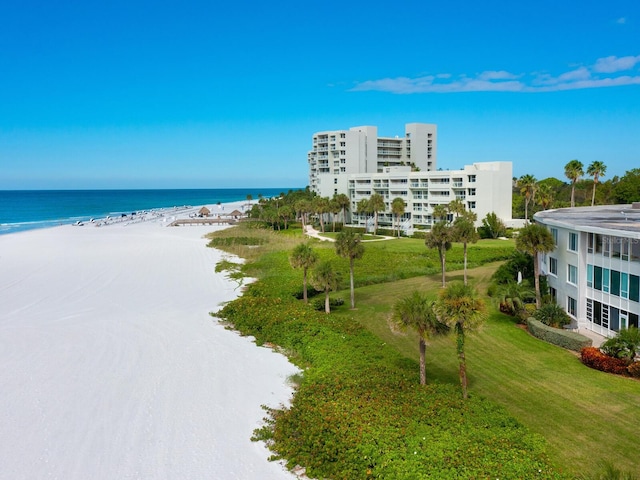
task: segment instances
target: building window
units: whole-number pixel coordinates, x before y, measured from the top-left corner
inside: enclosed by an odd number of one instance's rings
[[[593,265],[589,264],[587,266],[587,287],[593,288]]]
[[[571,297],[567,296],[567,313],[568,313],[575,318],[576,317],[577,303],[575,299]]]
[[[557,276],[557,259],[553,257],[549,257],[549,270],[551,275]]]
[[[344,139],[346,137],[345,133],[341,133],[340,136],[341,139]]]
[[[551,228],[550,230],[554,241],[554,245],[557,246],[558,244],[558,230],[555,228]]]
[[[578,271],[577,267],[569,264],[568,267],[568,272],[567,281],[573,285],[577,285]]]
[[[550,295],[554,302],[557,302],[557,289],[553,287],[549,287],[549,289]]]
[[[577,233],[575,233],[571,232],[570,234],[569,232],[568,245],[568,250],[573,252],[577,252],[578,248],[578,237]]]
[[[620,297],[625,298],[629,298],[629,275],[626,273],[621,272],[620,275]]]
[[[594,253],[595,241],[595,234],[593,233],[588,233],[587,236],[587,253],[593,254]]]
[[[334,178],[334,184],[337,184],[338,183],[338,179],[336,178]]]
[[[474,188],[469,188],[468,191],[468,195],[471,196],[475,196],[476,194],[476,189]]]
[[[609,293],[610,281],[610,270],[606,268],[602,268],[602,291],[608,293]]]
[[[475,209],[476,207],[476,202],[474,201],[469,201],[468,203],[467,201],[468,209]]]
[[[347,146],[346,145],[346,142],[340,142],[340,146],[343,147]]]
[[[468,175],[468,182],[471,183],[475,183],[476,181],[476,175]]]

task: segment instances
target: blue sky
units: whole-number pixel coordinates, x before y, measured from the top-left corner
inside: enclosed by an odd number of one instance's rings
[[[563,166],[574,157],[586,164],[598,159],[608,166],[605,180],[640,166],[640,4],[637,0],[516,2],[512,0],[379,2],[375,1],[276,2],[122,1],[18,1],[0,5],[0,189],[298,187],[307,185],[307,156],[313,132],[374,124],[383,136],[404,135],[404,123],[419,122],[438,124],[438,167],[455,169],[476,161],[513,161],[515,177],[529,172],[540,179],[552,176],[563,179]]]

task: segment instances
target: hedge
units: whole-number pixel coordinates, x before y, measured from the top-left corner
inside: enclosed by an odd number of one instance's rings
[[[608,356],[595,347],[586,347],[581,350],[581,360],[583,364],[590,367],[604,372],[617,374],[621,375],[625,375],[629,373],[627,369],[629,362],[623,359]]]
[[[587,337],[577,333],[563,330],[547,326],[534,318],[531,317],[527,319],[527,326],[530,333],[534,336],[549,343],[574,351],[579,352],[584,348],[592,346],[592,340]]]

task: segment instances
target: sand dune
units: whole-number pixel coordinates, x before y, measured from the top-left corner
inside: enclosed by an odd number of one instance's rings
[[[0,479],[294,479],[280,464],[268,462],[265,446],[250,442],[251,431],[262,423],[261,403],[275,406],[288,401],[292,392],[285,379],[297,370],[281,356],[221,327],[207,313],[237,296],[236,285],[213,271],[222,253],[206,247],[202,235],[216,227],[167,227],[158,221],[127,226],[81,227],[66,226],[0,236],[0,432]]]

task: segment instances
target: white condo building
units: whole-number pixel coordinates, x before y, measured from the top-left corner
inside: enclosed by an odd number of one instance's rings
[[[640,311],[640,204],[568,208],[539,212],[534,215],[535,221],[549,228],[556,243],[556,249],[541,260],[541,272],[547,275],[550,292],[558,304],[563,306],[579,328],[585,328],[605,336],[612,336],[621,329],[631,326],[638,327]]]
[[[313,135],[313,148],[308,154],[310,189],[322,197],[329,197],[341,193],[347,194],[351,202],[351,212],[356,212],[358,202],[376,193],[382,195],[387,205],[386,211],[380,214],[378,220],[380,225],[393,225],[394,221],[391,211],[391,202],[400,196],[405,202],[405,212],[401,220],[402,229],[409,234],[416,228],[429,228],[433,222],[432,212],[435,206],[448,204],[455,199],[461,200],[467,209],[477,213],[477,226],[487,214],[493,212],[506,223],[510,223],[512,208],[512,162],[493,162],[475,163],[457,170],[436,170],[437,153],[437,130],[434,124],[411,123],[406,125],[404,138],[377,137],[377,127],[356,127],[346,130],[319,132]],[[367,217],[352,213],[351,219],[353,223],[364,224]]]

